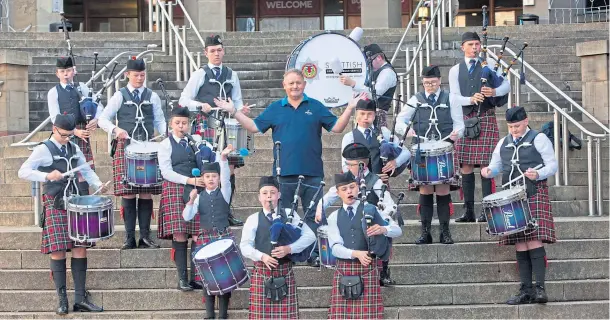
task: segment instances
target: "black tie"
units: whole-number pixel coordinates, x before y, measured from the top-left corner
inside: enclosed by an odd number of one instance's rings
[[[219,80],[221,75],[221,71],[219,67],[215,67],[213,68],[215,75],[215,79],[218,80]]]
[[[347,211],[348,209],[348,215],[351,221],[353,219],[355,214],[354,215],[353,208],[352,206],[348,206]]]
[[[517,145],[519,145],[517,144],[521,141],[522,137],[519,137],[514,139],[514,144]]]
[[[371,130],[372,129],[369,128],[365,129],[364,134],[365,132],[365,138],[368,144],[372,143],[371,142]]]
[[[139,105],[141,101],[140,102],[139,92],[136,88],[132,93],[133,97],[133,102]]]
[[[473,74],[472,73],[474,70],[476,66],[476,61],[475,59],[471,59],[470,62],[471,65],[469,69],[469,74]]]
[[[64,145],[62,145],[60,149],[60,150],[62,157],[64,157],[65,159],[66,155],[66,146]]]
[[[73,88],[72,84],[67,84],[65,89],[68,91],[71,91]]]
[[[188,144],[186,139],[181,139],[179,143],[187,152],[188,150]]]
[[[431,93],[428,97],[428,100],[431,105],[434,105],[436,98],[435,100],[436,96],[435,93]]]
[[[269,221],[272,221],[273,219],[273,217],[272,213],[269,213],[266,215]]]

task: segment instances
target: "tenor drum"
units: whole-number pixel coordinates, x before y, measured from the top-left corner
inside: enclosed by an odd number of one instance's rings
[[[226,138],[225,145],[232,144],[234,150],[231,152],[230,156],[247,156],[254,152],[254,139],[253,135],[248,133],[246,129],[242,127],[240,123],[235,119],[225,119],[226,134]]]
[[[152,187],[160,185],[162,182],[162,178],[159,167],[157,156],[160,143],[154,142],[133,142],[125,148],[126,170],[126,175],[125,180],[129,185],[137,187]]]
[[[219,124],[219,121],[210,117],[206,118],[203,114],[197,114],[196,118],[193,120],[191,134],[194,135],[199,135],[209,146],[213,145],[217,136]],[[218,112],[216,111],[211,114],[214,115]]]
[[[414,144],[411,148],[411,174],[414,185],[425,185],[448,184],[456,177],[454,162],[453,147],[451,143],[444,141],[432,141],[430,142],[419,143],[421,158],[418,165],[415,165],[415,158],[417,151],[418,145]]]
[[[338,61],[342,67],[342,74],[350,77],[359,85],[363,85],[367,78],[369,72],[365,56],[357,42],[342,34],[330,31],[326,31],[317,35],[310,37],[299,44],[290,55],[286,65],[286,70],[294,68],[302,70],[306,81],[305,93],[310,97],[320,101],[327,107],[340,107],[346,105],[353,97],[352,87],[343,85],[339,80],[339,75],[333,72],[332,65]]]
[[[482,204],[484,212],[487,218],[488,226],[488,234],[493,235],[502,236],[525,231],[529,228],[535,227],[535,223],[532,219],[528,199],[524,188],[515,188],[501,191],[489,195],[482,199]]]
[[[197,271],[208,293],[212,295],[220,295],[231,292],[243,284],[249,279],[249,275],[241,253],[232,239],[221,239],[210,243],[202,247],[194,254],[193,261]]]
[[[336,268],[336,257],[332,253],[329,243],[327,228],[327,226],[320,226],[317,231],[318,235],[318,245],[319,249],[320,265],[328,268]]]
[[[76,196],[68,199],[66,208],[68,219],[68,228],[69,238],[77,242],[94,242],[112,237],[114,234],[114,226],[113,203],[110,197],[92,195],[85,196]]]

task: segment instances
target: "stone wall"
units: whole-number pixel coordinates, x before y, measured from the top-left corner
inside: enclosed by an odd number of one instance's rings
[[[599,120],[607,124],[610,123],[610,109],[609,100],[610,96],[609,57],[609,40],[600,40],[596,41],[578,43],[576,47],[576,53],[581,59],[582,93],[582,106]]]
[[[0,136],[22,133],[29,131],[29,109],[28,86],[28,67],[31,63],[31,58],[29,53],[20,51],[10,50],[0,50],[0,80],[2,83],[0,86]]]

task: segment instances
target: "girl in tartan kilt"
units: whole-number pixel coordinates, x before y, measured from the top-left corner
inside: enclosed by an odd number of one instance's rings
[[[87,119],[81,112],[80,101],[82,97],[88,97],[90,89],[83,83],[79,83],[76,87],[74,82],[75,72],[74,65],[71,57],[59,57],[56,63],[56,75],[60,82],[48,91],[47,97],[49,113],[53,123],[58,114],[71,114],[75,117],[76,123],[76,127],[71,141],[78,145],[85,157],[86,162],[93,161],[93,154],[89,138],[92,133],[97,129],[98,121],[103,109],[103,105],[99,103],[91,119]],[[82,184],[81,189],[88,191],[87,181],[79,174],[79,184]],[[90,167],[95,170],[94,164]]]
[[[262,210],[249,216],[244,224],[240,246],[243,255],[254,262],[254,267],[251,278],[249,308],[249,319],[298,319],[298,311],[297,289],[290,254],[300,253],[316,241],[315,233],[305,224],[301,225],[301,237],[290,245],[273,247],[270,240],[270,228],[274,219],[278,218],[285,222],[289,214],[289,209],[278,210],[277,207],[280,196],[278,181],[272,176],[262,176],[259,182],[259,200]],[[286,288],[286,294],[276,299],[267,298],[266,291],[271,290],[265,287],[265,281],[269,279],[273,282],[285,280]],[[302,223],[299,216],[296,212],[289,223],[295,227]]]
[[[360,189],[349,171],[348,173],[334,175],[337,192],[343,203],[341,208],[331,214],[328,218],[328,238],[332,253],[337,259],[337,265],[335,270],[328,317],[332,319],[382,319],[384,310],[378,273],[380,261],[386,260],[390,253],[389,238],[399,237],[402,233],[401,229],[392,219],[388,222],[383,219],[375,206],[363,202],[357,198]],[[362,196],[366,197],[366,190],[362,190]]]
[[[506,115],[509,134],[500,140],[493,153],[491,161],[488,167],[482,169],[481,174],[489,179],[501,173],[503,184],[515,179],[522,173],[525,177],[525,184],[532,220],[537,223],[537,228],[504,236],[499,243],[507,245],[515,245],[521,286],[518,294],[510,298],[507,303],[513,305],[529,303],[546,303],[548,299],[545,290],[546,252],[543,243],[556,243],[556,238],[551,206],[548,194],[547,178],[555,174],[558,168],[557,160],[554,155],[553,146],[547,136],[534,130],[529,129],[527,115],[524,108],[517,106],[507,110]],[[534,288],[532,284],[532,273],[535,277],[536,281]],[[532,169],[540,165],[544,165],[539,170]]]
[[[481,51],[481,42],[477,32],[467,32],[462,35],[462,43],[461,48],[464,53],[464,59],[458,64],[451,68],[449,73],[450,101],[450,106],[462,106],[465,123],[468,129],[468,120],[478,116],[480,125],[480,133],[478,137],[469,136],[467,129],[463,137],[457,141],[455,145],[456,156],[461,168],[465,211],[462,217],[455,219],[456,222],[475,222],[474,201],[475,179],[473,171],[475,167],[481,167],[489,162],[492,153],[499,139],[495,110],[495,97],[502,97],[510,92],[510,84],[506,79],[496,88],[492,88],[482,85],[481,79],[486,64],[492,66],[496,62],[490,57],[485,61],[478,56]],[[482,196],[484,197],[494,192],[495,188],[493,180],[481,176]],[[485,217],[482,213],[477,221],[486,222]],[[501,77],[499,69],[498,77]]]
[[[197,189],[192,190],[189,195],[189,199],[182,213],[184,220],[189,221],[193,220],[198,213],[199,215],[199,227],[197,239],[198,244],[205,244],[223,238],[234,238],[229,228],[228,216],[229,212],[229,204],[231,197],[230,171],[228,164],[227,156],[233,149],[232,145],[228,145],[217,158],[221,158],[219,162],[207,162],[203,164],[201,171],[205,189],[199,193]],[[214,306],[215,304],[215,296],[211,294],[204,289],[204,295],[206,311],[206,319],[215,319],[215,314]],[[228,318],[228,309],[231,292],[225,294],[219,295],[219,315],[222,320]]]
[[[58,114],[55,118],[52,137],[35,147],[31,155],[23,164],[17,174],[20,178],[32,181],[44,182],[43,193],[44,220],[42,234],[41,253],[50,254],[50,267],[59,302],[56,313],[65,316],[68,312],[68,302],[66,290],[66,251],[72,251],[71,267],[74,284],[75,294],[73,310],[84,312],[102,312],[101,308],[90,302],[86,290],[86,278],[87,262],[86,247],[90,243],[77,243],[70,239],[68,231],[68,219],[64,204],[61,200],[65,189],[72,180],[63,177],[62,174],[80,165],[86,164],[85,157],[78,146],[70,141],[76,125],[75,117],[71,114]],[[102,183],[95,173],[89,166],[85,166],[80,172],[83,178],[96,189],[102,188]],[[80,189],[81,185],[79,183],[79,195],[86,191]]]
[[[397,118],[397,131],[404,134],[408,124],[414,115],[412,127],[406,136],[414,137],[414,143],[418,143],[419,137],[426,137],[432,141],[444,139],[452,144],[463,136],[464,126],[462,110],[461,105],[451,105],[448,91],[441,90],[441,73],[438,66],[427,66],[422,71],[422,83],[425,91],[418,93],[409,99],[408,104],[414,106],[419,104],[422,106],[416,112],[415,108],[408,107],[401,111]],[[451,172],[445,184],[425,185],[416,181],[408,187],[412,190],[416,190],[420,192],[418,209],[421,220],[421,237],[414,242],[418,244],[432,244],[431,227],[434,207],[434,196],[436,192],[437,213],[440,226],[440,237],[439,242],[445,244],[453,244],[449,226],[453,205],[451,198],[450,191],[459,189],[459,178],[457,173]]]
[[[171,136],[161,142],[158,154],[160,171],[164,179],[158,215],[158,238],[172,240],[172,259],[176,264],[178,275],[178,289],[182,291],[190,291],[194,289],[202,289],[201,283],[196,280],[194,267],[191,263],[191,279],[190,284],[187,272],[187,250],[188,238],[192,236],[191,249],[193,253],[197,239],[196,236],[199,231],[199,218],[191,221],[184,221],[182,214],[190,193],[194,187],[204,187],[203,178],[195,175],[193,169],[199,170],[197,163],[196,148],[190,145],[186,135],[188,131],[190,113],[188,108],[177,107],[172,109],[170,118]]]
[[[122,197],[121,213],[125,222],[126,238],[121,249],[132,249],[136,247],[135,234],[136,217],[139,223],[140,237],[138,248],[156,248],[160,247],[150,238],[150,223],[153,212],[153,204],[152,195],[161,194],[161,183],[155,186],[145,187],[128,185],[126,179],[127,164],[126,163],[125,150],[131,139],[142,141],[147,141],[153,137],[155,129],[162,135],[166,135],[166,123],[159,96],[143,85],[146,78],[146,69],[145,62],[141,59],[129,59],[125,75],[128,79],[128,85],[115,93],[110,99],[99,120],[99,126],[108,133],[114,133],[114,138],[112,145],[114,192],[115,196]],[[114,125],[115,117],[118,121],[118,125]],[[139,193],[139,199],[135,198]]]

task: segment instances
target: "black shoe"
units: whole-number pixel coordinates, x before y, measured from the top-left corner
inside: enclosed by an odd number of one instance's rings
[[[188,280],[184,280],[180,279],[178,283],[178,289],[181,291],[185,292],[189,291],[193,291],[193,287],[189,284]]]
[[[382,272],[380,276],[380,286],[392,286],[396,284],[396,282],[390,278],[389,270],[385,272]]]
[[[455,222],[475,222],[474,203],[472,202],[466,202],[464,206],[465,207],[465,211],[463,215],[459,218],[455,219]]]
[[[445,244],[454,244],[454,242],[451,236],[448,223],[441,225],[440,240],[439,238],[440,243]]]
[[[548,301],[548,297],[544,288],[545,287],[539,286],[537,285],[535,288],[535,293],[533,297],[533,302],[538,303],[547,303]]]
[[[138,245],[139,248],[159,248],[161,247],[148,237],[144,237],[139,240]]]
[[[477,222],[487,222],[487,218],[484,212],[483,211],[479,217],[478,216]]]
[[[58,296],[58,307],[56,311],[57,316],[58,315],[67,315],[69,310],[68,304],[68,300],[65,286],[64,288],[59,289]]]
[[[73,305],[73,311],[76,312],[102,312],[104,308],[97,306],[89,301],[90,294],[87,292],[84,300],[80,302]]]
[[[514,296],[509,299],[506,303],[510,305],[530,304],[532,301],[533,296],[532,295],[532,288],[526,288],[522,285],[519,292]]]
[[[420,238],[415,241],[415,244],[432,244],[433,240],[432,241],[432,236],[430,232],[430,227],[426,227],[422,226],[422,232]]]
[[[234,217],[232,213],[228,216],[229,225],[232,226],[243,226],[244,224],[244,222]]]
[[[203,288],[203,283],[201,281],[197,281],[193,280],[194,281],[190,281],[189,284],[193,289],[198,290],[202,290]]]
[[[135,238],[131,237],[127,237],[121,249],[124,250],[131,249],[135,249],[136,247],[136,243]]]
[[[320,266],[320,258],[318,257],[312,257],[307,260],[308,265],[315,268],[319,268]]]

